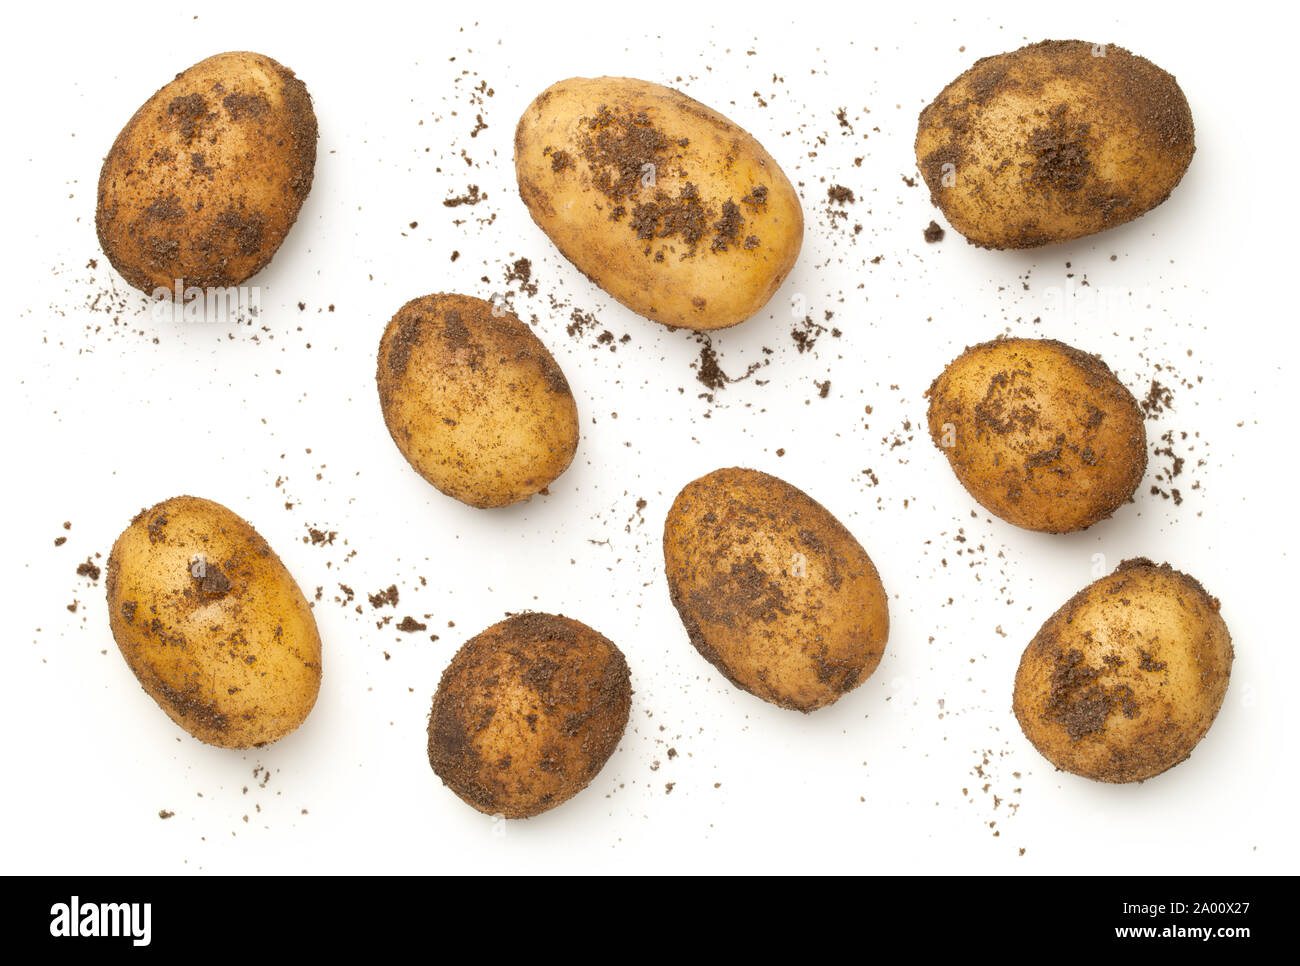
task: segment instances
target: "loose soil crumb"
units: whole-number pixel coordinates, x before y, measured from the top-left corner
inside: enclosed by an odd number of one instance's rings
[[[386,605],[396,606],[399,600],[399,592],[396,585],[390,585],[387,589],[367,595],[372,608],[378,609]]]
[[[443,200],[443,206],[450,208],[455,208],[464,205],[476,205],[487,199],[487,194],[480,191],[479,186],[474,184],[470,184],[465,194]]]

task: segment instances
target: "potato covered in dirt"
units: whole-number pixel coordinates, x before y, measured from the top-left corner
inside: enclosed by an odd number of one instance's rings
[[[455,655],[442,676],[433,701],[428,727],[428,756],[435,774],[462,800],[485,814],[516,818],[533,817],[568,800],[588,785],[616,749],[628,721],[632,691],[627,663],[617,645],[583,623],[555,614],[525,613],[508,618],[470,639]]]
[[[967,349],[937,377],[927,392],[929,433],[935,445],[943,452],[963,486],[983,506],[1011,524],[1037,531],[1059,533],[1079,530],[1106,518],[1132,497],[1145,471],[1147,456],[1144,416],[1135,398],[1101,359],[1054,340],[1003,338]]]
[[[720,469],[688,484],[677,496],[665,521],[664,548],[667,579],[672,600],[696,649],[734,685],[782,707],[809,712],[831,703],[869,677],[882,658],[889,630],[887,599],[878,572],[862,546],[830,512],[799,489],[775,477],[749,468]]]
[[[756,140],[727,118],[676,90],[633,78],[572,78],[550,86],[527,107],[516,128],[514,155],[519,191],[535,222],[584,275],[634,312],[668,325],[700,330],[722,329],[753,317],[770,300],[795,263],[802,243],[803,215],[797,193],[778,165]]]
[[[571,464],[578,442],[578,418],[574,396],[555,359],[530,328],[501,306],[468,296],[440,294],[415,299],[403,306],[389,322],[379,347],[377,380],[384,419],[399,450],[418,473],[444,493],[477,508],[500,507],[527,499],[554,481]]]
[[[1194,126],[1188,103],[1175,78],[1149,61],[1117,46],[1076,41],[1047,41],[981,60],[946,87],[921,114],[915,145],[917,163],[934,201],[954,228],[976,245],[994,249],[1028,248],[1075,239],[1131,221],[1165,201],[1183,177],[1194,152]]]
[[[1163,772],[1186,759],[1211,726],[1225,697],[1234,651],[1218,602],[1195,579],[1168,566],[1140,558],[1124,561],[1113,573],[1084,588],[1047,620],[1025,651],[1015,678],[1014,712],[1027,738],[1055,767],[1095,780],[1114,783],[1140,781]]]
[[[138,514],[113,545],[107,567],[106,583],[111,630],[125,660],[143,687],[171,719],[199,740],[225,748],[246,748],[276,741],[298,728],[314,706],[321,683],[321,643],[309,604],[278,556],[250,524],[221,504],[190,496],[172,498]]]
[[[263,268],[270,260],[293,225],[312,184],[316,155],[317,123],[306,87],[291,71],[263,54],[231,52],[215,55],[187,69],[151,97],[122,129],[105,159],[99,180],[96,223],[100,244],[114,267],[132,286],[147,291],[238,286]]]

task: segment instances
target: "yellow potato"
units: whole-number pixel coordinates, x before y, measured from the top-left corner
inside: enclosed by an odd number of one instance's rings
[[[571,464],[578,441],[577,408],[567,380],[550,352],[525,324],[503,308],[476,298],[440,293],[411,300],[396,313],[383,334],[378,355],[377,380],[384,419],[395,444],[417,472],[444,493],[477,508],[498,507],[522,501],[546,488]]]
[[[1234,654],[1229,632],[1219,612],[1220,604],[1195,579],[1168,566],[1140,558],[1124,561],[1115,572],[1084,588],[1047,620],[1024,652],[1015,680],[1014,712],[1027,738],[1056,767],[1095,780],[1118,783],[1145,780],[1185,760],[1207,732],[1223,703]]]
[[[1194,124],[1186,99],[1173,76],[1121,47],[1077,41],[1046,41],[983,59],[947,86],[920,115],[915,146],[917,163],[934,201],[954,228],[976,245],[995,249],[1028,248],[1075,239],[1128,222],[1165,201],[1182,178],[1194,152]]]
[[[1144,418],[1136,400],[1100,358],[1054,340],[1004,338],[968,348],[942,372],[927,391],[929,429],[933,442],[943,452],[963,486],[980,504],[1006,521],[1031,530],[1055,533],[1079,530],[1106,518],[1132,497],[1145,471],[1147,457]]]
[[[112,264],[130,285],[145,291],[238,286],[263,268],[271,259],[295,221],[312,184],[316,154],[317,124],[308,90],[294,73],[263,54],[231,52],[215,55],[185,70],[151,97],[122,129],[105,159],[99,180],[96,223],[100,244]]]
[[[631,692],[628,667],[620,648],[585,624],[559,615],[526,612],[502,621],[469,640],[456,654],[444,672],[433,700],[428,727],[428,754],[433,771],[462,800],[485,814],[516,818],[531,817],[559,805],[587,786],[616,749],[629,719]]]
[[[315,704],[321,681],[321,643],[309,604],[277,555],[249,523],[219,503],[182,495],[140,512],[115,542],[108,561],[106,581],[111,631],[127,663],[144,688],[174,722],[203,742],[227,748],[246,748],[276,741],[298,728]]]
[[[719,469],[687,485],[677,496],[664,523],[664,555],[671,598],[696,649],[735,685],[781,707],[809,712],[833,702],[869,677],[882,658],[889,630],[887,598],[874,564],[852,534],[827,510],[802,491],[773,476],[750,469]]]
[[[751,318],[769,301],[795,263],[802,243],[803,217],[798,195],[778,165],[754,138],[725,117],[676,90],[631,78],[574,78],[554,84],[535,99],[517,123],[514,155],[519,191],[535,222],[582,273],[634,312],[664,324],[702,330],[725,328]]]

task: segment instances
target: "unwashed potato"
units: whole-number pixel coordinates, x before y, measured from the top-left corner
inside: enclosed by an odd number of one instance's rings
[[[512,818],[529,818],[565,802],[587,786],[616,749],[629,719],[631,692],[628,666],[619,647],[587,625],[560,615],[527,612],[504,620],[470,639],[453,658],[443,674],[434,697],[428,727],[428,755],[433,770],[456,795],[480,812]]]
[[[1189,575],[1140,557],[1122,562],[1115,572],[1084,588],[1047,620],[1025,651],[1015,678],[1014,712],[1027,738],[1056,767],[1092,779],[1114,783],[1140,781],[1163,772],[1186,759],[1211,726],[1225,697],[1234,652],[1218,601]]]
[[[1130,221],[1165,201],[1184,175],[1194,153],[1194,126],[1188,103],[1175,78],[1147,60],[1117,46],[1075,41],[1045,41],[980,61],[946,87],[920,115],[915,147],[917,163],[936,204],[954,228],[976,245],[995,249],[1028,248],[1075,239]]]
[[[111,630],[125,660],[143,687],[173,721],[203,742],[227,748],[246,748],[276,741],[298,728],[314,706],[321,683],[321,643],[308,602],[276,554],[249,523],[219,503],[182,495],[140,512],[115,542],[108,561],[106,581]]]
[[[876,568],[858,541],[831,513],[799,489],[775,477],[749,468],[720,469],[690,483],[677,495],[664,524],[664,553],[670,596],[696,649],[735,685],[781,707],[809,712],[831,703],[869,677],[883,656],[889,625],[886,595]]]
[[[632,78],[572,78],[552,85],[532,102],[517,124],[514,155],[519,191],[535,222],[582,273],[633,311],[664,324],[699,330],[717,329],[741,323],[761,310],[793,267],[802,243],[803,217],[798,195],[778,165],[755,139],[727,118],[676,90]]]
[[[1006,521],[1031,530],[1055,533],[1076,531],[1106,518],[1132,497],[1145,471],[1147,456],[1144,417],[1135,398],[1100,358],[1054,340],[1004,338],[968,348],[937,377],[927,392],[929,433],[936,446],[944,453],[961,483],[980,504]]]
[[[308,90],[289,70],[263,54],[228,51],[195,64],[154,94],[122,129],[106,157],[99,180],[96,223],[100,244],[114,267],[134,287],[147,291],[238,286],[269,263],[296,219],[312,184],[316,154],[317,124]]]
[[[378,355],[377,381],[384,420],[397,447],[417,472],[442,492],[474,507],[500,507],[527,499],[554,481],[571,464],[578,441],[577,407],[567,380],[550,352],[525,324],[503,308],[476,298],[452,294],[437,294],[411,300],[395,314],[383,334]]]

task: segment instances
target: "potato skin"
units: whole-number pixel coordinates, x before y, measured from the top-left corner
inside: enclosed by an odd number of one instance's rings
[[[172,720],[202,742],[226,748],[246,748],[274,742],[298,728],[314,706],[321,683],[321,643],[308,602],[276,554],[250,524],[219,503],[182,495],[140,512],[115,542],[108,560],[106,582],[111,630],[125,660],[145,690]],[[202,568],[194,559],[202,554]]]
[[[96,225],[100,244],[115,269],[133,286],[151,294],[160,288],[223,287],[240,285],[267,265],[294,223],[313,182],[318,126],[306,86],[292,72],[267,56],[250,52],[227,52],[210,57],[185,70],[143,104],[119,134],[104,161],[99,180]]]
[[[550,86],[525,111],[516,127],[514,157],[520,194],[535,222],[582,273],[632,311],[670,326],[709,331],[737,324],[760,312],[792,269],[803,241],[803,213],[797,194],[779,166],[754,138],[719,113],[671,88],[629,78],[571,78]]]
[[[500,507],[519,502],[543,490],[569,467],[576,451],[579,430],[576,403],[565,376],[546,346],[517,317],[475,297],[438,293],[409,301],[394,315],[381,338],[376,376],[384,419],[395,444],[415,470],[440,491],[476,508]]]
[[[1207,732],[1224,700],[1234,654],[1228,628],[1219,613],[1220,605],[1195,579],[1166,565],[1139,558],[1124,561],[1115,572],[1084,588],[1049,618],[1025,650],[1016,675],[1013,708],[1023,732],[1040,753],[1060,769],[1103,782],[1119,783],[1146,780],[1185,760]]]
[[[807,713],[831,703],[869,677],[882,659],[889,628],[887,597],[875,566],[858,541],[832,514],[804,492],[775,477],[749,468],[719,469],[686,485],[676,498],[664,524],[664,555],[670,596],[696,649],[736,686],[778,706]]]
[[[915,146],[918,167],[931,192],[931,199],[951,224],[973,244],[994,249],[1029,248],[1076,239],[1133,220],[1165,201],[1184,175],[1194,152],[1194,125],[1186,98],[1172,75],[1121,47],[1074,41],[1045,41],[980,61],[946,87],[920,115]]]
[[[526,612],[496,623],[465,643],[443,673],[433,701],[428,728],[428,756],[435,774],[461,799],[484,814],[526,819],[562,804],[586,787],[618,747],[629,717],[632,693],[627,662],[616,644],[583,623],[560,615]]]
[[[927,389],[929,429],[933,443],[943,452],[963,486],[983,507],[1014,525],[1042,532],[1061,533],[1079,530],[1106,518],[1132,497],[1145,472],[1147,457],[1144,417],[1137,401],[1100,358],[1055,340],[1003,338],[971,347],[949,365]]]

